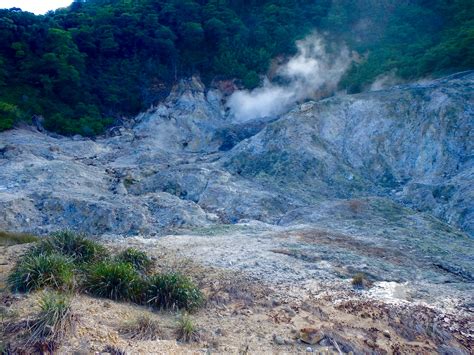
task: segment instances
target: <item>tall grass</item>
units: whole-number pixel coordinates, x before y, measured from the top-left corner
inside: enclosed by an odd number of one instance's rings
[[[104,261],[90,266],[87,271],[84,287],[89,294],[114,300],[127,301],[139,301],[143,288],[144,282],[138,273],[130,264],[121,262],[111,261]]]
[[[32,254],[27,254],[17,262],[7,279],[7,282],[13,292],[27,292],[40,289],[47,287],[55,289],[69,289],[73,286],[74,282],[73,264],[71,260],[63,255],[53,254],[42,254],[38,255]]]
[[[181,314],[178,320],[177,335],[179,341],[186,342],[197,341],[199,338],[199,333],[190,316],[186,313]]]
[[[175,310],[184,309],[191,311],[199,307],[203,302],[203,296],[201,292],[190,279],[178,273],[171,273],[167,274],[158,274],[153,276],[148,280],[147,303],[157,308],[171,309]]]
[[[48,238],[41,241],[38,245],[34,247],[32,252],[39,254],[48,254],[55,253],[64,255],[69,257],[77,263],[89,263],[103,259],[109,256],[107,249],[99,243],[88,238],[84,235],[69,231],[63,231],[54,233]]]
[[[40,308],[40,312],[37,318],[33,321],[29,330],[30,334],[27,343],[51,352],[55,350],[61,342],[67,336],[73,325],[74,318],[71,306],[71,299],[65,295],[53,292],[48,292],[43,295],[39,301]]]
[[[145,252],[139,250],[134,248],[127,248],[121,252],[117,255],[116,260],[122,262],[130,264],[137,271],[145,274],[150,272],[153,265],[152,261]]]

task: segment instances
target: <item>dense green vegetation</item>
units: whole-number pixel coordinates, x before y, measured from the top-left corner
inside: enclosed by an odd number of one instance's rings
[[[393,71],[400,77],[407,79],[474,68],[474,2],[470,0],[324,0],[313,1],[291,0],[81,0],[73,3],[69,8],[39,16],[16,9],[0,10],[0,131],[10,128],[18,120],[30,120],[35,114],[44,116],[46,129],[65,134],[97,135],[118,118],[135,114],[163,97],[169,85],[179,78],[198,72],[207,84],[214,78],[237,78],[249,89],[259,84],[259,76],[268,70],[272,58],[293,53],[295,40],[303,37],[315,29],[326,33],[331,40],[344,41],[361,55],[361,61],[353,66],[340,85],[352,92],[360,91],[380,74]]]
[[[152,273],[154,266],[152,259],[145,253],[139,250],[132,248],[125,249],[116,255],[111,255],[103,245],[83,235],[68,231],[61,231],[43,239],[32,246],[17,262],[8,277],[8,283],[11,290],[15,292],[29,292],[47,288],[62,291],[78,290],[99,297],[122,301],[129,301],[161,309],[186,310],[190,311],[195,310],[204,303],[203,294],[189,278],[178,273]]]
[[[12,290],[16,292],[28,292],[48,287],[56,289],[68,289],[72,287],[74,279],[72,260],[63,255],[55,254],[27,254],[15,266],[8,278],[8,282]]]

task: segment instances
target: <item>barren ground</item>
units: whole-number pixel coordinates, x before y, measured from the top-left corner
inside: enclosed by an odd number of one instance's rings
[[[254,228],[209,230],[149,239],[143,237],[104,239],[108,246],[115,250],[130,246],[142,249],[156,258],[157,270],[179,270],[191,276],[203,289],[207,297],[206,306],[191,316],[199,330],[199,340],[192,343],[181,343],[176,340],[177,313],[155,312],[143,307],[80,295],[75,296],[73,306],[78,320],[74,331],[61,349],[60,353],[89,353],[100,352],[109,344],[131,353],[279,353],[304,353],[308,351],[328,353],[411,353],[424,354],[436,352],[468,354],[474,347],[472,296],[472,284],[453,288],[452,296],[448,297],[450,285],[425,285],[421,282],[403,282],[374,280],[362,290],[354,290],[351,284],[352,269],[350,263],[333,263],[323,260],[306,247],[312,243],[337,248],[342,246],[350,250],[363,249],[363,244],[344,240],[342,235],[334,235],[311,229],[281,230],[261,230]],[[9,316],[4,319],[5,324],[32,318],[36,312],[38,294],[26,295],[11,295],[4,287],[5,277],[20,253],[28,246],[17,246],[0,248],[0,261],[1,305]],[[120,332],[121,327],[140,313],[149,313],[162,324],[162,332],[158,341],[138,341],[129,339]],[[300,341],[300,329],[313,328],[323,331],[325,337],[319,344],[309,345]],[[403,253],[379,250],[391,263],[403,263]],[[9,332],[5,339],[15,344],[15,334]]]

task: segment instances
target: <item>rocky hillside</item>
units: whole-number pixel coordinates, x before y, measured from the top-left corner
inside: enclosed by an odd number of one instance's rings
[[[321,101],[304,103],[282,117],[236,124],[225,108],[221,93],[213,90],[207,92],[197,78],[181,82],[165,102],[140,115],[126,127],[115,128],[109,137],[95,140],[52,136],[27,128],[1,133],[0,138],[0,206],[4,212],[0,217],[0,229],[47,232],[61,227],[101,234],[161,234],[177,228],[235,223],[246,220],[255,220],[272,224],[319,223],[333,213],[329,206],[344,204],[344,200],[366,199],[366,202],[347,202],[353,209],[362,204],[372,205],[374,198],[397,209],[403,206],[426,212],[421,218],[439,218],[435,225],[452,234],[458,229],[474,235],[473,150],[474,72],[467,72],[435,81],[350,96],[338,96]]]
[[[132,245],[153,253],[162,264],[172,259],[181,268],[189,267],[189,257],[199,266],[192,274],[197,279],[204,277],[211,305],[198,315],[199,322],[222,344],[209,346],[229,353],[283,351],[304,354],[307,346],[294,336],[297,328],[322,327],[326,336],[313,349],[360,353],[379,352],[468,354],[473,345],[474,217],[473,156],[474,72],[465,72],[439,80],[355,95],[336,96],[322,101],[303,103],[284,115],[239,123],[226,108],[224,95],[217,90],[207,90],[196,77],[177,84],[167,100],[97,140],[52,135],[27,126],[0,134],[0,229],[44,234],[64,228],[100,235],[113,248]],[[84,315],[102,312],[98,319],[86,318],[79,337],[71,339],[71,349],[82,348],[81,341],[86,338],[94,351],[104,348],[99,334],[117,334],[118,323],[100,321],[129,313],[128,307],[81,298],[76,306]],[[156,349],[156,343],[127,342],[116,335],[112,342],[133,352]],[[14,247],[3,250],[7,270],[18,257],[20,250]],[[353,289],[350,279],[361,272],[366,283],[364,290]],[[31,309],[28,299],[16,302],[22,314]],[[227,288],[228,306],[222,306],[222,284]]]

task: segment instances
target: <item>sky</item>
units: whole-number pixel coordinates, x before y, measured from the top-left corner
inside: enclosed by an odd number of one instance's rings
[[[63,7],[69,6],[72,2],[72,0],[0,0],[0,8],[8,8],[17,7],[23,9],[21,10],[32,12],[36,14],[43,14],[50,10],[54,10],[58,8]]]

